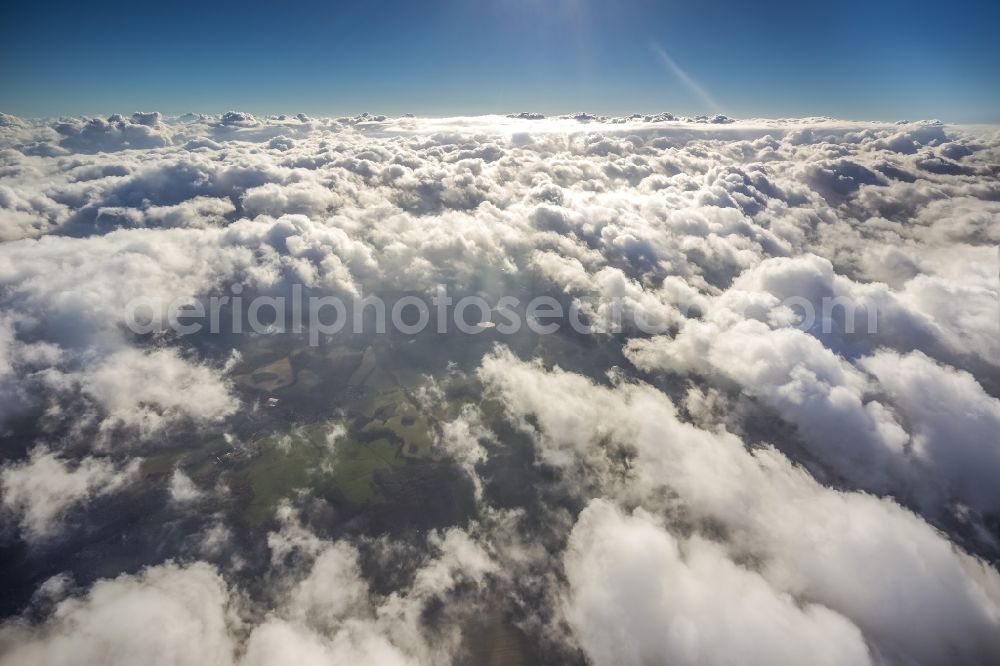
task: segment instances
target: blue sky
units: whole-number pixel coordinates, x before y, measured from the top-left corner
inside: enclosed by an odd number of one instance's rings
[[[218,112],[233,108],[258,113],[354,114],[362,111],[443,115],[529,110],[552,113],[582,110],[605,113],[664,110],[684,114],[722,112],[737,116],[788,116],[817,115],[886,120],[936,117],[953,122],[1000,122],[1000,3],[957,0],[948,3],[846,0],[839,3],[617,0],[361,0],[351,3],[83,3],[67,4],[39,2],[6,8],[0,26],[0,110],[26,116],[111,113],[139,110]]]

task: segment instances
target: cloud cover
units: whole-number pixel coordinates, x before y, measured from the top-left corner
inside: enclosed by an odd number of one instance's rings
[[[435,445],[474,481],[477,521],[434,533],[369,541],[315,534],[301,496],[279,511],[277,528],[256,536],[269,552],[259,570],[266,592],[241,586],[239,558],[213,560],[201,551],[166,552],[159,563],[66,591],[44,605],[45,595],[0,628],[0,654],[7,663],[59,663],[89,655],[114,663],[155,656],[165,662],[266,663],[444,663],[463,658],[470,619],[491,602],[509,610],[522,630],[566,660],[627,663],[991,663],[1000,658],[1000,578],[997,574],[1000,452],[1000,311],[998,285],[1000,135],[994,129],[946,127],[934,122],[887,125],[821,120],[678,119],[666,114],[630,117],[350,118],[230,114],[165,118],[158,114],[0,123],[0,427],[15,446],[0,470],[0,495],[10,538],[43,552],[97,499],[112,500],[173,437],[209,438],[255,408],[234,385],[229,358],[170,335],[139,337],[124,328],[126,303],[139,296],[163,303],[225,293],[237,282],[253,293],[282,295],[298,284],[318,294],[429,293],[444,281],[460,295],[551,295],[579,302],[598,330],[588,354],[613,358],[616,368],[564,362],[498,346],[476,360],[475,380],[503,418],[474,401],[450,416]],[[533,501],[514,507],[498,498],[493,465],[512,445],[510,429],[527,438],[539,476]],[[195,485],[178,466],[152,488],[175,507],[225,507],[225,491]],[[408,548],[419,552],[410,579],[382,591],[362,563]],[[612,296],[623,304],[624,329],[613,333]],[[431,404],[444,394],[430,382],[422,396]],[[224,525],[201,542],[231,538]]]

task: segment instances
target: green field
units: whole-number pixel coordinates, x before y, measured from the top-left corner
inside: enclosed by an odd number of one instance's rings
[[[431,422],[409,401],[400,389],[376,396],[372,403],[374,417],[360,417],[363,425],[329,443],[327,435],[336,423],[300,426],[285,434],[270,436],[258,443],[260,454],[248,467],[231,473],[233,486],[249,488],[251,498],[245,514],[249,522],[258,526],[270,519],[278,503],[284,498],[308,494],[339,497],[350,504],[365,505],[381,503],[384,499],[377,486],[377,475],[390,474],[406,465],[408,460],[432,457],[434,440]]]

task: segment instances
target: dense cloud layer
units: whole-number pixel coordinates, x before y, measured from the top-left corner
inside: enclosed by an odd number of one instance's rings
[[[680,421],[670,399],[649,386],[624,382],[604,388],[570,372],[550,371],[500,352],[485,360],[480,374],[537,442],[539,454],[554,466],[570,466],[574,485],[606,500],[593,500],[577,520],[565,558],[570,587],[567,611],[580,636],[588,637],[584,647],[596,663],[642,663],[652,655],[671,654],[684,663],[725,663],[745,659],[764,612],[775,626],[803,625],[791,631],[802,643],[775,638],[759,640],[760,663],[800,663],[819,649],[834,663],[858,663],[859,635],[843,622],[844,617],[863,632],[875,657],[947,664],[957,656],[970,663],[987,663],[1000,657],[1000,574],[958,550],[925,522],[892,501],[824,487],[771,448],[750,449],[726,430],[704,430]],[[722,613],[732,625],[725,629],[697,617]],[[606,501],[639,507],[632,518],[625,518]],[[662,529],[664,519],[686,538],[679,543]],[[601,563],[608,558],[622,558],[631,564],[615,569]],[[713,630],[736,636],[732,643],[721,643]],[[626,645],[637,651],[632,659],[622,659]],[[628,617],[624,625],[608,625],[612,617]],[[837,647],[820,648],[821,641],[832,641]],[[629,463],[623,467],[619,458],[623,449]]]
[[[134,115],[36,122],[0,115],[0,428],[6,444],[0,477],[5,546],[45,556],[102,534],[88,514],[120,500],[167,511],[164,545],[139,568],[100,571],[79,585],[67,575],[49,577],[0,629],[0,663],[321,663],[440,664],[469,658],[483,615],[500,613],[548,659],[606,664],[943,664],[1000,662],[1000,489],[1000,254],[1000,132],[925,122],[888,125],[819,119],[735,121],[729,118],[540,116],[427,119],[268,117],[232,112],[217,116]],[[238,419],[265,419],[266,406],[246,392],[241,343],[128,330],[129,304],[142,298],[154,323],[168,321],[172,303],[233,294],[285,296],[297,289],[325,296],[432,294],[441,283],[459,297],[545,296],[579,306],[594,335],[492,338],[473,350],[452,336],[425,348],[428,358],[443,349],[442,366],[407,390],[416,404],[441,419],[433,433],[434,461],[451,464],[472,486],[473,517],[443,527],[365,532],[297,489],[256,529],[234,516],[245,499],[237,485],[197,481],[178,444],[221,441],[239,453]],[[510,493],[503,466],[527,456],[527,477]],[[330,448],[348,431],[342,414],[326,414]],[[452,405],[455,384],[482,395]]]

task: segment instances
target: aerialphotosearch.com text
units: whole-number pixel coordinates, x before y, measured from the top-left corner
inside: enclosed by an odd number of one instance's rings
[[[566,325],[580,335],[617,333],[628,329],[651,336],[666,333],[679,319],[702,316],[679,302],[651,314],[623,297],[558,299],[550,295],[539,295],[527,300],[509,295],[499,296],[492,303],[480,295],[451,296],[445,285],[438,285],[429,298],[410,293],[388,300],[376,295],[345,297],[333,295],[305,295],[301,284],[293,284],[288,295],[246,294],[243,285],[233,284],[227,294],[198,298],[180,298],[166,303],[155,298],[137,297],[126,304],[123,323],[137,336],[171,331],[180,335],[232,333],[237,334],[307,333],[310,345],[319,345],[325,338],[342,332],[383,334],[390,330],[406,335],[418,335],[433,325],[435,333],[446,334],[454,330],[474,336],[490,330],[505,336],[520,333],[524,327],[538,335],[554,334]],[[798,329],[852,334],[861,327],[871,334],[876,333],[877,311],[842,297],[826,297],[818,305],[806,298],[793,296],[770,308],[785,308],[794,318]],[[675,313],[675,317],[664,316],[663,311]]]

